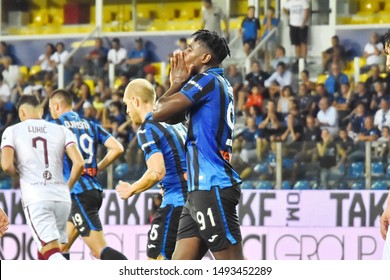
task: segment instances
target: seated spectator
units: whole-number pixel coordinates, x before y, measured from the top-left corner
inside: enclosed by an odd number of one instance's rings
[[[335,97],[334,102],[333,100],[333,105],[336,109],[338,113],[339,121],[339,125],[344,126],[345,119],[350,113],[350,99],[351,101],[352,90],[349,84],[342,84],[341,87],[341,94]]]
[[[107,57],[107,63],[105,69],[108,70],[108,64],[110,63],[114,64],[115,70],[115,74],[118,75],[124,71],[126,71],[127,51],[125,48],[121,47],[119,38],[114,38],[112,41],[111,48],[108,52]]]
[[[122,105],[120,101],[114,101],[110,103],[109,108],[108,114],[107,118],[103,121],[103,127],[111,131],[111,134],[116,138],[119,134],[118,127],[119,129],[120,125],[126,122],[126,117],[124,113],[122,111]]]
[[[350,137],[348,136],[348,132],[346,128],[342,127],[344,128],[340,128],[338,136],[335,139],[336,144],[338,147],[339,151],[342,155],[342,161],[345,163],[347,156],[355,150],[354,140]]]
[[[263,23],[264,31],[261,40],[264,40],[265,38],[272,30],[277,28],[279,24],[279,19],[275,17],[275,11],[274,7],[268,7],[267,12],[265,16],[262,25]],[[265,63],[268,68],[267,67],[267,71],[270,66],[270,63],[272,59],[275,55],[275,51],[277,42],[277,36],[276,31],[271,37],[270,36],[264,46],[265,54]],[[289,65],[290,61],[283,61],[288,65]],[[277,62],[274,68],[275,70],[276,68]]]
[[[333,102],[333,95],[328,94],[328,93],[324,84],[322,83],[318,83],[315,85],[315,89],[313,97],[314,97],[314,101],[317,103],[319,103],[319,102],[322,97],[325,97],[329,98],[330,101]]]
[[[82,106],[83,111],[82,115],[84,119],[85,119],[89,122],[96,123],[96,124],[100,124],[100,121],[94,116],[96,116],[96,112],[93,106],[89,101],[85,101]]]
[[[293,113],[291,113],[287,115],[286,120],[286,125],[282,130],[279,135],[275,135],[271,136],[270,141],[277,141],[286,142],[287,145],[300,141],[302,136],[303,129],[299,121]]]
[[[75,73],[73,77],[73,79],[71,83],[66,87],[67,90],[72,93],[74,97],[79,97],[80,95],[80,90],[82,85],[86,85],[81,74],[79,73]]]
[[[248,8],[247,15],[243,20],[241,24],[241,28],[239,30],[240,35],[242,36],[243,44],[243,49],[247,57],[250,53],[255,47],[258,42],[258,40],[260,33],[260,23],[259,19],[255,17],[255,7],[253,6],[249,6]]]
[[[227,72],[225,76],[226,78],[229,82],[233,89],[234,100],[238,100],[238,93],[239,91],[242,87],[244,82],[243,79],[242,75],[238,70],[236,65],[229,65],[227,69]],[[237,103],[235,103],[235,104],[237,108]]]
[[[338,132],[339,128],[338,123],[338,114],[336,108],[332,106],[328,98],[324,97],[320,99],[319,106],[320,110],[317,115],[317,122],[321,129],[322,130],[326,129],[332,136],[335,136]]]
[[[379,41],[379,36],[376,32],[372,32],[370,36],[370,41],[365,45],[364,50],[364,55],[363,55],[366,59],[366,65],[362,67],[361,72],[365,72],[369,71],[370,67],[374,65],[378,65],[381,70],[383,70],[385,59],[384,60],[383,49],[383,43]]]
[[[286,64],[282,62],[279,62],[277,66],[277,70],[264,82],[264,86],[268,89],[269,93],[271,99],[274,99],[276,95],[277,96],[281,89],[285,86],[291,86],[292,84],[292,72],[286,69]]]
[[[97,77],[103,77],[104,75],[104,67],[107,63],[108,49],[103,46],[103,40],[100,38],[96,38],[95,41],[95,46],[84,58],[85,62],[86,74],[89,75]]]
[[[256,126],[258,127],[261,122],[263,121],[263,117],[261,113],[261,111],[258,106],[252,105],[254,106],[249,107],[248,116],[253,118],[255,121]]]
[[[126,62],[127,64],[127,72],[130,78],[144,78],[145,76],[144,67],[150,63],[150,57],[149,52],[144,45],[143,40],[141,37],[139,37],[135,39],[135,48],[129,53],[128,58]]]
[[[331,65],[331,70],[328,77],[325,82],[325,86],[328,93],[332,95],[336,93],[340,93],[340,90],[341,84],[345,83],[349,83],[349,80],[347,75],[341,72],[341,68],[339,63],[334,63],[334,61]]]
[[[25,90],[29,85],[25,75],[19,75],[19,77],[16,84],[11,90],[11,94],[10,99],[9,101],[15,105],[16,105],[20,97],[24,94]]]
[[[355,108],[348,117],[349,123],[348,121],[347,129],[348,135],[354,140],[358,139],[357,138],[358,133],[364,128],[364,123],[365,119],[368,114],[366,112],[366,108],[364,104],[362,103],[358,103]]]
[[[275,48],[275,55],[270,64],[271,64],[271,71],[276,71],[279,63],[282,62],[285,64],[287,70],[288,69],[291,62],[291,59],[285,55],[285,48],[282,46],[280,45]]]
[[[1,73],[0,74],[0,99],[5,103],[9,102],[10,100],[11,95],[11,91],[8,85],[8,84],[3,81],[3,77]]]
[[[50,60],[50,65],[55,72],[57,69],[57,65],[61,63],[64,64],[64,62],[66,62],[65,65],[66,66],[70,64],[72,62],[69,60],[67,60],[69,53],[66,49],[65,51],[65,46],[63,42],[58,42],[55,47],[56,47],[56,52],[51,55]]]
[[[310,75],[308,70],[303,70],[300,74],[300,83],[301,83],[305,84],[308,91],[312,91],[316,89],[315,88],[316,84],[314,82],[310,81]]]
[[[181,37],[180,39],[179,37],[178,44],[178,48],[173,52],[181,51],[185,51],[188,47],[188,45],[187,38],[183,37]],[[172,52],[171,57],[173,54]]]
[[[371,65],[370,76],[366,81],[365,84],[369,95],[371,96],[375,93],[374,84],[374,83],[379,82],[383,84],[385,87],[386,81],[386,79],[381,77],[380,74],[380,70],[378,65],[373,65],[372,67]]]
[[[371,112],[376,112],[378,109],[380,102],[383,98],[388,98],[388,94],[387,96],[386,94],[383,83],[379,81],[376,81],[373,86],[374,88],[374,93],[370,96],[372,97],[371,100],[370,108]]]
[[[255,106],[261,111],[262,111],[263,102],[263,98],[262,93],[259,86],[254,86],[252,89],[252,90],[246,101],[245,106],[245,112],[248,113],[250,107]]]
[[[374,118],[374,126],[381,130],[383,126],[390,126],[390,113],[389,100],[385,98],[382,98],[380,102],[380,109],[376,111]]]
[[[53,72],[53,68],[51,60],[51,58],[56,51],[56,49],[54,45],[50,43],[48,43],[45,49],[45,53],[41,54],[35,64],[40,66],[41,70],[40,72],[36,74],[36,78],[42,81],[47,73],[52,74]]]
[[[257,156],[256,151],[256,144],[257,144],[256,140],[258,136],[258,127],[256,126],[256,122],[254,118],[249,116],[246,119],[246,126],[242,133],[240,135],[242,146],[241,157],[244,161],[248,163],[251,162],[256,161]]]
[[[17,109],[16,111],[15,105],[10,102],[4,102],[0,97],[0,136],[1,138],[4,131],[7,127],[12,125],[18,122],[19,121],[18,114]]]
[[[289,105],[290,101],[294,99],[294,95],[291,86],[284,86],[282,89],[280,98],[278,99],[277,106],[277,112],[285,116],[290,112],[289,109]]]
[[[377,140],[377,141],[372,144],[372,148],[374,149],[374,153],[373,156],[379,160],[386,162],[388,161],[389,154],[390,150],[390,128],[387,126],[383,126],[381,131],[381,135]]]
[[[11,65],[17,64],[15,56],[10,52],[9,47],[6,42],[0,40],[0,72],[1,74],[5,67],[3,63],[3,58],[8,57],[11,59]]]
[[[351,107],[354,108],[356,107],[356,104],[361,103],[363,103],[366,108],[367,112],[369,110],[371,103],[371,97],[368,95],[366,87],[364,82],[358,82],[355,87],[355,90],[351,98]]]
[[[331,47],[322,52],[322,57],[323,71],[326,72],[331,72],[331,64],[333,63],[337,63],[345,66],[346,62],[345,60],[346,58],[346,53],[345,48],[341,45],[339,41],[339,37],[336,35],[334,35],[331,40]]]
[[[84,113],[83,109],[83,105],[87,102],[89,102],[89,103],[93,102],[92,97],[90,91],[90,89],[88,85],[84,83],[82,83],[78,92],[78,95],[74,97],[73,106],[73,110],[78,113],[82,118]]]
[[[316,111],[316,106],[315,102],[314,97],[309,94],[307,89],[306,84],[302,83],[299,85],[298,98],[298,114],[301,121],[304,121],[307,115],[315,116],[316,114],[315,109]]]
[[[251,72],[249,73],[245,76],[246,85],[250,91],[251,88],[255,86],[260,86],[264,89],[264,81],[269,78],[269,74],[261,69],[261,67],[260,62],[256,61],[253,61],[251,65]]]
[[[123,98],[124,93],[127,86],[129,82],[129,78],[127,74],[126,73],[122,73],[119,77],[120,79],[120,83],[118,87],[116,88],[114,92],[120,96],[120,98]]]
[[[3,63],[4,69],[2,72],[3,80],[11,89],[15,86],[19,77],[19,69],[18,65],[16,65],[12,64],[12,58],[8,56],[2,59]]]

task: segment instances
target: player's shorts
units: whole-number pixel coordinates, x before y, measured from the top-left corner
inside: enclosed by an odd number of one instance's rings
[[[290,24],[290,36],[291,44],[294,45],[306,44],[308,40],[308,26],[305,26],[304,28],[292,26]]]
[[[27,223],[31,230],[33,238],[37,245],[37,249],[40,251],[47,243],[56,240],[61,244],[68,242],[66,231],[66,226],[71,207],[70,202],[56,201],[39,201],[41,202],[34,203],[28,206],[24,207],[24,211]]]
[[[71,213],[69,217],[69,221],[72,222],[82,237],[88,237],[91,230],[98,231],[103,230],[99,215],[99,210],[102,204],[103,195],[102,192],[95,189],[92,190],[89,190],[79,194],[71,194],[72,206]]]
[[[170,204],[163,208],[159,208],[154,215],[150,230],[148,233],[147,254],[148,258],[156,259],[160,255],[169,260],[171,259],[176,243],[177,233],[179,221],[182,210],[183,207],[175,207]]]
[[[238,205],[241,193],[239,185],[226,188],[214,187],[209,191],[193,191],[188,194],[188,198],[181,215],[179,224],[178,235],[178,240],[186,238],[195,237],[201,238],[212,252],[220,251],[226,248],[229,244],[236,244],[242,241],[242,239],[236,207]]]

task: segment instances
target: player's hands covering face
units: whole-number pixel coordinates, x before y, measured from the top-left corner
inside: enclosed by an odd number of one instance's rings
[[[184,52],[178,51],[180,52],[175,52],[170,60],[171,66],[170,78],[170,82],[171,84],[176,83],[184,83],[191,77],[193,69],[194,69],[194,65],[186,65],[185,61],[184,60]]]

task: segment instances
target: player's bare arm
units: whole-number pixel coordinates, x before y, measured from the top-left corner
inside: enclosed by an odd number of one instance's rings
[[[135,194],[138,194],[149,189],[159,182],[163,179],[166,173],[165,165],[164,160],[162,153],[155,153],[146,161],[147,169],[143,175],[139,180],[132,184],[126,182],[120,181],[116,188],[116,190],[122,199],[126,199],[130,197]]]
[[[153,119],[159,121],[163,121],[171,123],[176,123],[181,122],[184,118],[185,111],[192,105],[192,102],[186,97],[182,94],[179,93],[180,90],[190,78],[194,67],[193,65],[187,66],[184,61],[184,52],[176,52],[171,59],[171,67],[172,67],[170,75],[171,86],[165,94],[157,101],[153,115]]]
[[[11,147],[5,147],[2,149],[1,164],[2,168],[4,172],[11,176],[16,176],[17,174],[18,173],[14,163],[15,157],[15,152],[13,148]]]
[[[389,192],[387,204],[387,206],[384,211],[381,217],[380,222],[380,232],[383,239],[386,240],[386,237],[388,230],[390,219],[390,192]]]
[[[6,214],[2,208],[0,208],[0,237],[2,237],[5,233],[8,228],[9,224],[9,220]]]
[[[98,163],[98,170],[99,172],[103,170],[108,166],[114,162],[124,151],[123,145],[116,139],[112,136],[108,138],[104,144],[108,151],[104,158]]]
[[[74,185],[80,177],[84,169],[84,160],[76,144],[71,144],[67,146],[66,151],[66,152],[68,156],[71,160],[72,162],[72,166],[70,176],[68,182],[67,181],[70,190],[72,189]]]

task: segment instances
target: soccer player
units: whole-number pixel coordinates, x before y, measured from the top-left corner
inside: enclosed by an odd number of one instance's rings
[[[85,168],[82,175],[75,185],[71,192],[72,207],[71,212],[67,226],[67,232],[69,241],[66,245],[61,246],[61,250],[68,259],[69,257],[69,250],[76,238],[80,235],[91,251],[95,258],[105,260],[122,260],[127,259],[123,254],[108,246],[105,240],[101,222],[98,213],[101,206],[103,197],[102,188],[96,177],[97,174],[108,166],[123,153],[123,146],[112,136],[99,125],[95,123],[90,123],[83,119],[79,118],[78,114],[72,111],[72,96],[67,90],[59,89],[52,93],[49,103],[50,113],[55,122],[68,128],[75,134],[78,141],[78,145],[84,159],[85,164]],[[98,164],[97,159],[97,152],[98,144],[102,144],[106,147],[108,151],[104,158]],[[65,157],[64,164],[64,175],[66,179],[69,175],[70,165]]]
[[[20,176],[21,195],[25,216],[35,242],[38,248],[38,259],[55,260],[66,259],[60,254],[59,243],[67,243],[66,226],[71,206],[70,196],[69,192],[79,178],[84,167],[81,154],[77,147],[75,137],[68,129],[48,122],[42,119],[43,110],[38,99],[31,95],[23,95],[17,105],[19,117],[21,122],[7,128],[3,134],[1,146],[2,150],[1,164],[4,171],[11,176],[16,176],[18,172]],[[65,183],[63,175],[63,161],[65,151],[73,166]]]
[[[186,146],[188,177],[188,199],[184,207],[180,220],[178,232],[178,240],[172,259],[201,259],[209,248],[216,259],[243,259],[241,235],[236,208],[240,197],[240,187],[241,179],[230,163],[233,139],[234,117],[233,89],[223,75],[223,69],[218,67],[230,52],[225,39],[221,37],[216,33],[205,30],[199,30],[193,34],[188,47],[184,52],[176,52],[171,60],[172,68],[170,76],[171,85],[167,92],[158,100],[155,110],[152,115],[154,120],[159,121],[177,122],[183,120],[186,114],[189,123]]]
[[[383,254],[383,259],[385,259],[390,260],[390,235],[388,231],[388,229],[390,221],[390,192],[389,190],[387,205],[381,217],[380,224],[380,232],[384,240],[386,240],[384,249]],[[390,28],[386,34],[385,33],[384,40],[384,51],[387,56],[386,66],[388,70],[389,68],[390,70]]]
[[[4,235],[8,228],[9,224],[9,220],[6,214],[2,208],[0,208],[0,237],[2,237]]]
[[[170,125],[156,122],[152,117],[152,111],[155,104],[156,96],[153,86],[147,80],[141,79],[136,79],[129,83],[126,89],[123,101],[127,106],[127,112],[135,125],[140,125],[137,135],[139,147],[143,150],[147,166],[147,170],[139,180],[132,184],[120,181],[116,189],[122,199],[126,199],[135,194],[138,194],[152,187],[161,181],[161,183],[164,193],[162,204],[155,214],[151,225],[151,229],[148,234],[147,255],[149,259],[171,259],[175,247],[178,225],[181,212],[187,196],[187,183],[185,177],[186,168],[185,149],[185,139],[187,132],[186,127],[182,124]]]

